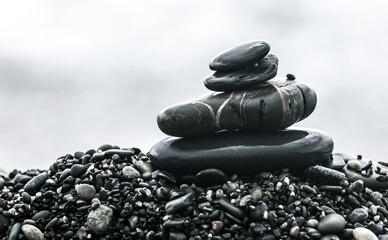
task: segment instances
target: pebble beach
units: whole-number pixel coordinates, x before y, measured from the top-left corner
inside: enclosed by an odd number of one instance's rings
[[[0,177],[0,239],[119,239],[188,239],[192,240],[209,239],[317,239],[388,239],[387,229],[388,223],[388,192],[384,190],[376,191],[364,186],[362,179],[351,183],[345,178],[336,185],[323,184],[296,172],[291,172],[287,169],[270,172],[264,172],[248,178],[236,175],[219,177],[210,186],[206,186],[206,176],[199,174],[190,182],[185,182],[184,178],[174,176],[167,172],[153,167],[148,157],[137,148],[121,148],[107,144],[98,148],[59,157],[49,168],[44,170],[12,171],[8,175]]]

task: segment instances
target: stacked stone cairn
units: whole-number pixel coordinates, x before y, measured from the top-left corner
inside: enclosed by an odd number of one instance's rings
[[[158,117],[158,124],[165,133],[175,136],[160,141],[146,154],[136,147],[122,148],[115,145],[105,144],[97,148],[61,156],[47,169],[15,170],[9,173],[0,172],[0,240],[88,239],[203,240],[224,240],[327,239],[388,240],[388,163],[373,161],[359,155],[340,153],[331,154],[334,144],[328,135],[318,130],[302,128],[286,128],[310,115],[316,106],[316,93],[304,84],[298,83],[293,75],[288,75],[286,80],[269,80],[276,76],[278,61],[274,54],[269,53],[269,45],[261,40],[238,46],[218,55],[210,64],[210,68],[217,71],[205,80],[205,85],[216,92],[203,97],[167,108]]]

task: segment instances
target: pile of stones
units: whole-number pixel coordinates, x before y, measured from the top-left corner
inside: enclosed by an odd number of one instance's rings
[[[388,240],[388,163],[372,161],[360,155],[337,153],[332,154],[333,142],[327,134],[315,129],[297,128],[286,128],[310,115],[316,106],[316,93],[304,84],[296,82],[294,75],[288,75],[286,80],[270,80],[276,75],[278,60],[274,54],[269,53],[269,45],[261,40],[238,46],[220,54],[210,64],[210,68],[217,71],[205,79],[205,86],[214,91],[223,91],[167,108],[158,117],[158,124],[163,132],[175,136],[160,141],[146,154],[136,147],[127,148],[106,144],[98,148],[59,157],[48,169],[16,170],[9,173],[0,173],[0,240],[82,239],[145,239],[198,240],[213,239],[217,240],[252,239],[266,240],[283,239],[322,239]]]

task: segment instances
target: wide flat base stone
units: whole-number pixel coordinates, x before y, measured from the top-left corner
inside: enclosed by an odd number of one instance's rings
[[[235,173],[245,175],[255,174],[264,171],[286,168],[295,169],[300,169],[327,161],[333,149],[333,141],[327,134],[319,130],[304,128],[291,128],[286,130],[262,132],[246,131],[226,131],[215,134],[200,137],[190,138],[184,138],[170,137],[162,140],[154,145],[148,154],[153,164],[160,168],[179,175],[190,174],[195,174],[204,169],[211,168],[217,168],[229,174]]]

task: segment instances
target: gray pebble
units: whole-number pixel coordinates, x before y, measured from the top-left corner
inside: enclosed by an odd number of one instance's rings
[[[300,227],[298,226],[295,226],[291,227],[291,228],[289,232],[290,236],[296,238],[299,236],[300,231]]]
[[[353,210],[348,216],[349,221],[354,224],[355,223],[363,223],[368,217],[368,213],[365,209],[361,208],[357,208]]]
[[[130,166],[126,166],[122,169],[122,173],[125,178],[129,179],[136,178],[141,176],[140,172],[134,168]]]
[[[320,238],[320,240],[340,240],[340,238],[336,235],[331,234],[329,235],[325,235]]]
[[[353,192],[357,193],[361,193],[363,191],[364,187],[364,182],[362,180],[358,180],[354,182],[349,185],[347,192],[351,193]]]
[[[106,232],[110,227],[113,215],[113,210],[109,207],[104,205],[100,205],[99,207],[91,211],[90,212],[87,217],[87,225],[92,232],[96,234],[102,234]]]
[[[314,219],[309,219],[306,224],[307,224],[308,227],[313,228],[317,228],[318,224],[319,224],[318,220]]]
[[[94,196],[96,192],[94,186],[87,184],[78,184],[80,185],[76,185],[75,188],[77,195],[82,199],[87,201],[91,200]]]
[[[21,229],[22,229],[23,234],[25,235],[27,239],[32,240],[44,240],[44,236],[42,232],[36,227],[32,225],[28,224],[24,224]]]

